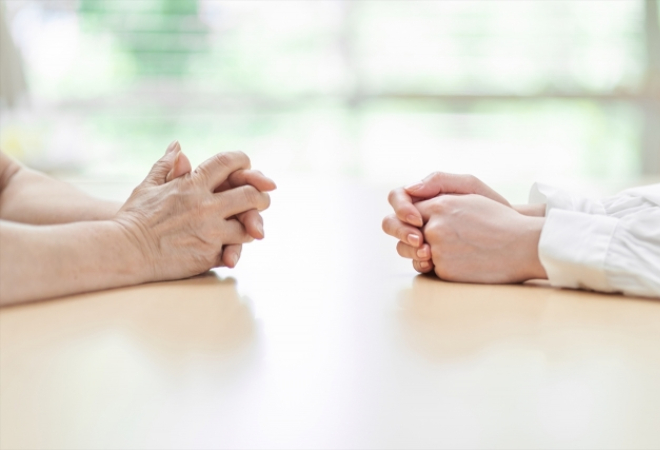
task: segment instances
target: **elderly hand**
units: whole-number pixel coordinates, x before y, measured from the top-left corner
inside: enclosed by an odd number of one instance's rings
[[[536,278],[548,278],[538,256],[538,244],[545,219],[523,215],[497,201],[478,195],[444,195],[415,204],[425,223],[423,231],[430,248],[435,273],[443,280],[482,283],[514,283]]]
[[[264,192],[275,188],[274,183],[258,172],[250,170],[250,159],[242,152],[218,154],[201,164],[194,172],[190,172],[190,163],[180,150],[177,143],[173,143],[163,158],[156,163],[143,183],[138,186],[117,214],[114,220],[122,229],[141,257],[141,266],[146,271],[144,281],[175,279],[195,275],[224,264],[231,266],[235,265],[242,244],[263,236],[262,220],[258,213],[270,205],[269,195]]]
[[[219,186],[214,192],[223,192],[229,189],[246,185],[250,185],[262,192],[268,192],[274,190],[276,187],[275,183],[260,172],[255,170],[238,170],[231,174],[228,179]],[[167,149],[166,154],[172,152],[175,154],[172,168],[168,173],[166,177],[166,183],[191,172],[192,168],[189,160],[186,155],[182,152],[178,141],[173,141]],[[257,210],[250,210],[243,213],[236,215],[236,219],[243,224],[250,236],[256,239],[261,239],[265,236],[263,228],[263,219]],[[242,249],[242,244],[230,244],[223,247],[221,259],[221,264],[230,268],[235,267],[240,257]]]
[[[420,228],[424,223],[420,212],[414,204],[420,201],[433,198],[445,194],[478,194],[510,207],[509,203],[500,195],[477,178],[471,175],[461,175],[438,172],[434,172],[419,182],[405,187],[395,189],[390,192],[388,199],[395,213],[384,218],[382,225],[384,232],[398,239],[397,250],[401,256],[413,259],[413,266],[418,272],[425,273],[433,270],[430,246],[424,243],[424,236]]]

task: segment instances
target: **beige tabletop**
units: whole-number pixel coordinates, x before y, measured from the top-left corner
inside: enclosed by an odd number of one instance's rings
[[[318,179],[305,182],[281,182],[266,218],[266,240],[247,246],[237,270],[222,269],[193,279],[131,287],[1,309],[0,314],[0,445],[3,449],[200,448],[660,448],[660,301],[555,289],[543,285],[493,286],[454,284],[416,275],[410,266],[396,255],[394,240],[380,232],[380,219],[387,211],[385,191],[349,182]]]

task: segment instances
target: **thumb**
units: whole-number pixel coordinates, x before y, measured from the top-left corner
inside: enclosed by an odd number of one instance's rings
[[[186,174],[191,172],[192,170],[191,164],[187,156],[180,150],[176,154],[172,168],[167,174],[166,177],[165,182],[169,182]]]
[[[410,185],[405,188],[406,192],[417,199],[429,199],[442,194],[476,194],[481,195],[510,207],[510,205],[508,201],[476,177],[471,175],[454,174],[439,172],[435,172],[417,183]]]
[[[158,185],[165,184],[167,175],[173,168],[177,154],[180,152],[180,145],[177,141],[173,141],[168,147],[164,156],[159,159],[154,165],[145,179],[145,184]]]

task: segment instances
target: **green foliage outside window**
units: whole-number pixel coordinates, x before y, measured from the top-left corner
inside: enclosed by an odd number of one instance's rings
[[[85,26],[91,31],[106,31],[115,35],[122,48],[133,58],[136,70],[140,75],[170,77],[182,77],[186,72],[191,55],[202,53],[208,50],[208,29],[199,17],[199,5],[197,0],[144,0],[131,2],[112,0],[80,0],[79,12]]]

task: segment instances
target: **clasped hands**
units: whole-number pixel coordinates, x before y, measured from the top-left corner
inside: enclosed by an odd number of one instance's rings
[[[260,213],[271,205],[268,193],[276,188],[275,183],[258,171],[251,170],[249,158],[242,152],[220,153],[207,160],[193,171],[189,160],[182,151],[179,142],[173,142],[168,148],[164,156],[155,164],[146,178],[134,191],[112,220],[120,228],[128,247],[135,255],[137,269],[146,281],[175,279],[193,276],[219,266],[235,267],[241,254],[242,244],[264,237],[263,222]]]
[[[395,213],[384,218],[382,225],[385,232],[398,239],[397,248],[398,255],[412,260],[414,269],[421,273],[434,272],[442,280],[481,283],[514,283],[532,279],[546,279],[547,275],[539,259],[538,246],[544,221],[545,209],[542,205],[514,207],[503,197],[472,175],[459,175],[436,172],[417,183],[390,191],[388,199]]]
[[[235,267],[243,244],[264,237],[263,222],[259,212],[267,208],[271,202],[267,192],[276,188],[274,182],[257,171],[251,170],[249,158],[241,152],[216,154],[193,171],[178,142],[174,141],[113,219],[134,250],[146,280],[176,279],[194,275],[218,266]],[[397,250],[401,257],[412,259],[414,268],[421,273],[433,272],[443,280],[484,283],[511,283],[547,277],[538,255],[538,245],[544,221],[544,207],[512,207],[507,200],[473,176],[436,172],[417,183],[391,191],[388,199],[395,212],[383,220],[383,230],[398,239]]]

